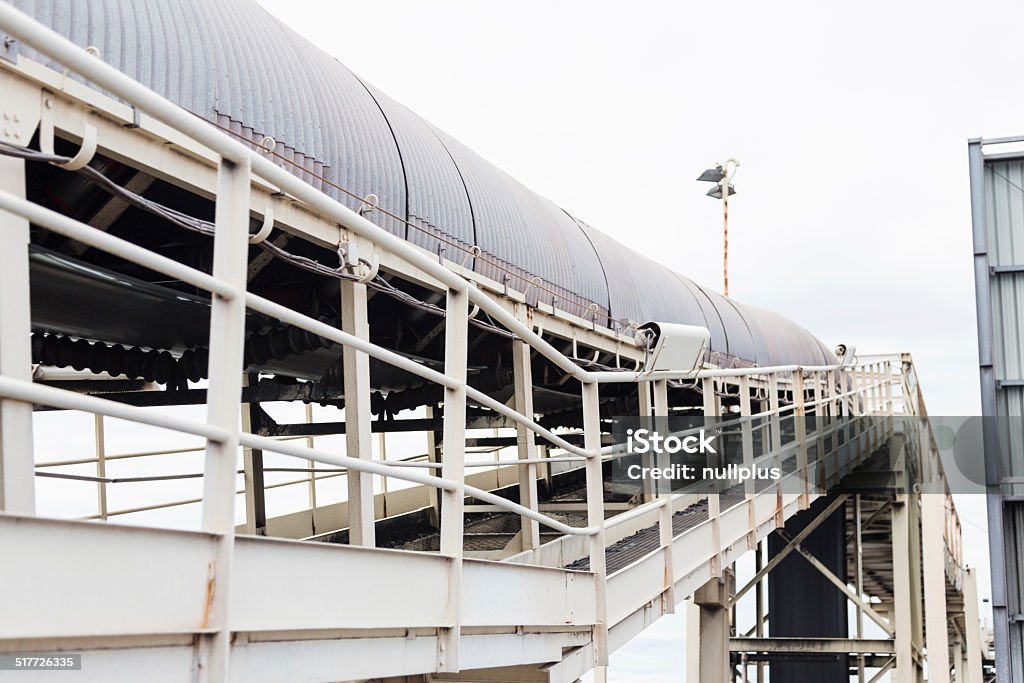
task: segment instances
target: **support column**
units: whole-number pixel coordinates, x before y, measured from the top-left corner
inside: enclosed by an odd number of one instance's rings
[[[515,340],[512,343],[515,392],[514,398],[516,411],[531,419],[534,417],[531,354],[531,347],[523,341]],[[536,464],[525,464],[518,467],[519,489],[519,501],[521,505],[536,511],[539,505]],[[536,452],[534,432],[526,427],[517,423],[517,453],[520,460],[535,460]],[[521,537],[523,550],[532,550],[540,546],[540,531],[538,522],[523,516],[521,520]]]
[[[603,464],[600,456],[601,436],[599,405],[599,388],[597,383],[582,384],[582,403],[584,434],[584,448],[592,454],[586,461],[587,526],[600,528],[598,532],[591,536],[589,549],[590,571],[594,574],[596,583],[596,621],[593,638],[596,666],[608,666],[607,581],[604,524],[604,495]]]
[[[219,169],[216,199],[213,276],[237,288],[237,294],[230,299],[212,296],[209,344],[209,386],[207,394],[207,422],[226,431],[230,436],[223,442],[207,441],[203,483],[202,530],[220,537],[210,578],[212,594],[205,597],[209,606],[206,626],[214,631],[201,637],[199,680],[204,682],[227,681],[231,632],[227,615],[235,528],[236,475],[239,455],[239,399],[242,388],[242,372],[246,306],[244,297],[247,269],[250,184],[250,167],[247,159],[237,163],[222,159]]]
[[[426,453],[428,462],[435,464],[441,464],[441,450],[442,436],[440,431],[433,429],[428,429],[426,433]],[[440,528],[440,517],[441,513],[439,491],[433,487],[427,487],[428,503],[430,510],[430,522],[434,528]],[[434,405],[427,405],[425,409],[425,417],[429,420],[434,419],[437,413]],[[428,471],[432,474],[439,474],[439,468],[433,468]]]
[[[441,493],[440,553],[450,559],[448,613],[449,624],[439,641],[439,670],[448,672],[459,671],[459,645],[461,634],[461,596],[464,529],[466,398],[468,322],[468,292],[449,290],[447,294],[445,324],[445,375],[461,386],[444,388],[443,447],[442,478],[456,484],[454,490],[446,490]]]
[[[369,356],[363,352],[346,345],[343,349],[343,379],[345,399],[346,453],[349,457],[372,460],[372,446],[370,402],[371,388],[369,376]],[[373,474],[349,470],[347,474],[348,488],[349,540],[350,545],[373,547],[375,542]],[[364,340],[369,340],[366,285],[348,280],[341,280],[342,330]]]
[[[665,589],[662,597],[663,613],[674,613],[676,600],[674,587],[675,575],[672,547],[673,543],[673,513],[671,501],[672,491],[670,480],[661,480],[657,496],[665,501],[659,511],[659,544],[664,554],[664,573]],[[658,380],[653,383],[654,414],[667,424],[668,406],[667,380]],[[662,452],[657,455],[657,467],[666,469],[671,465],[670,454]]]
[[[4,240],[0,252],[0,375],[29,382],[32,378],[30,335],[31,326],[28,253],[29,235],[29,220],[0,210],[0,234]],[[35,509],[34,484],[34,463],[32,429],[32,404],[0,398],[0,512],[31,515]],[[23,160],[0,156],[0,188],[20,198],[25,198],[25,165]]]
[[[710,580],[694,593],[688,614],[687,637],[689,645],[687,659],[687,681],[691,683],[728,683],[731,679],[729,660],[730,622],[730,595],[733,589],[731,572],[726,571],[722,577]]]
[[[944,568],[945,564],[943,531],[945,524],[945,496],[938,493],[922,493],[920,497],[922,509],[922,540],[926,629],[929,683],[949,683],[949,671],[950,667]]]
[[[914,603],[915,598],[911,573],[921,569],[913,555],[910,541],[911,529],[911,514],[909,508],[914,502],[907,494],[899,494],[891,508],[892,524],[893,591],[894,595],[893,624],[895,631],[895,651],[896,665],[893,671],[893,683],[917,683],[921,672],[914,658],[914,634],[915,630]]]
[[[977,577],[975,568],[965,569],[962,593],[965,607],[966,641],[966,671],[965,680],[971,683],[982,683],[982,658],[981,625],[978,610]]]
[[[245,533],[252,535],[266,535],[266,519],[263,456],[262,450],[245,447],[243,451],[243,468],[246,512]],[[251,403],[242,404],[241,411],[242,431],[252,433],[254,421],[254,415],[257,408]],[[254,375],[246,375],[243,379],[243,386],[255,386],[258,382],[258,374]]]

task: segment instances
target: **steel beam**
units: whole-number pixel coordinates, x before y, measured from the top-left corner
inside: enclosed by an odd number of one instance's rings
[[[889,639],[839,638],[793,637],[767,637],[765,638],[733,638],[730,642],[730,651],[735,652],[758,652],[803,654],[804,653],[854,654],[888,654],[894,651],[893,641]]]

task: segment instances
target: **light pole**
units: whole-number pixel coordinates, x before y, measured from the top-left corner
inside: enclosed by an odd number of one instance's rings
[[[718,162],[714,168],[707,169],[698,177],[698,181],[716,183],[706,194],[713,198],[722,200],[723,206],[723,293],[725,297],[729,297],[728,280],[728,196],[736,193],[732,180],[739,165],[738,160],[730,159],[723,164]]]

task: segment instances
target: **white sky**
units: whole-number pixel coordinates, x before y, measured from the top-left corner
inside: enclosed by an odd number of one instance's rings
[[[677,3],[404,1],[380,0],[371,3],[259,0],[267,9],[350,68],[555,203],[648,256],[704,284],[721,288],[721,205],[707,198],[695,175],[718,159],[739,158],[738,194],[730,206],[730,290],[735,299],[776,310],[805,326],[831,345],[843,341],[863,352],[912,351],[932,415],[970,415],[979,412],[966,139],[1023,133],[1018,40],[1024,5],[1007,1],[830,3],[788,2]],[[675,619],[626,648],[613,662],[612,675],[621,680],[681,680],[684,620]],[[959,496],[969,560],[987,574],[984,505],[977,497]]]

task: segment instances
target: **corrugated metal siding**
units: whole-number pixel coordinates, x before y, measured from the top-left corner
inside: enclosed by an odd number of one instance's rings
[[[364,84],[384,113],[398,143],[404,166],[408,200],[408,221],[418,227],[409,227],[407,240],[436,253],[439,246],[446,249],[445,256],[457,262],[472,256],[452,246],[450,242],[469,248],[476,244],[472,210],[462,177],[447,150],[429,125],[405,107],[371,85]]]
[[[986,211],[988,234],[988,257],[990,266],[1024,266],[1024,160],[987,161],[985,169]],[[1024,380],[1024,272],[1004,272],[991,277],[991,288],[994,372],[996,381]],[[1004,429],[1001,450],[1005,476],[1024,476],[1024,435]],[[1016,418],[1024,415],[1024,387],[1003,385],[997,393],[999,414]]]
[[[610,311],[613,318],[639,323],[654,321],[668,321],[705,326],[707,322],[704,313],[693,294],[672,271],[644,257],[591,226],[576,219],[577,223],[593,245],[603,267],[604,274],[609,284]]]
[[[969,143],[969,162],[975,254],[975,276],[977,285],[982,404],[985,417],[986,440],[993,439],[985,448],[986,470],[994,477],[1019,477],[1024,475],[1024,436],[1019,425],[1024,413],[1024,387],[1012,383],[1024,379],[1024,274],[1011,268],[1024,266],[1024,159],[986,159],[980,140]],[[995,534],[992,568],[995,617],[993,625],[997,648],[996,659],[1000,680],[1020,680],[1024,672],[1024,625],[1014,617],[1024,609],[1024,504],[1008,496],[1024,494],[1024,485],[999,481],[998,494],[988,506],[990,530]]]
[[[586,300],[607,308],[608,292],[596,252],[575,222],[553,204],[528,190],[515,180],[442,131],[437,131],[438,136],[450,153],[465,180],[475,220],[477,243],[482,250],[520,271],[519,278],[529,281],[531,275],[541,277],[545,284],[553,284]],[[481,263],[478,271],[500,281],[506,273]],[[541,300],[550,303],[552,298],[549,292],[541,292]],[[523,289],[518,283],[512,282],[510,287]]]
[[[292,31],[250,0],[181,0],[94,0],[87,2],[14,0],[15,5],[83,46],[97,45],[104,60],[184,107],[253,143],[268,135],[277,141],[278,163],[355,210],[369,192],[378,195],[380,207],[400,218],[377,212],[371,217],[386,229],[433,251],[442,246],[445,256],[526,294],[529,303],[545,302],[601,324],[612,324],[610,318],[651,319],[706,325],[712,333],[710,359],[720,364],[821,363],[823,346],[806,331],[776,316],[749,310],[642,257],[572,217],[352,74],[347,68]],[[474,259],[461,248],[475,245],[483,251]],[[20,54],[48,63],[25,48]]]
[[[1024,264],[1024,173],[1024,162],[1015,160],[1003,162],[987,162],[985,176],[987,210],[989,261],[990,266],[1008,266]],[[1024,272],[1001,274],[992,281],[992,289],[995,367],[997,380],[1012,379],[1024,379],[1024,328]],[[1024,467],[1018,473],[1024,474]]]

